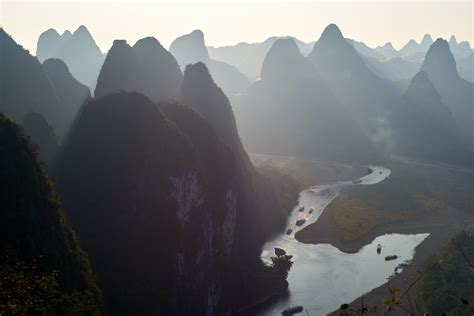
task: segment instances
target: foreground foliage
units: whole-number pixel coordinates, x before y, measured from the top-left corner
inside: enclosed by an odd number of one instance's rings
[[[470,232],[462,232],[452,240],[446,249],[438,255],[434,256],[427,261],[426,266],[434,265],[431,269],[426,272],[419,289],[419,295],[422,299],[426,308],[436,316],[444,312],[448,315],[470,315],[474,313],[474,235]]]
[[[56,314],[61,313],[69,314],[81,311],[91,314],[100,312],[101,295],[92,274],[87,256],[81,249],[74,233],[63,214],[58,200],[36,152],[20,128],[10,120],[0,114],[0,187],[0,255],[0,314],[30,314],[36,312]]]

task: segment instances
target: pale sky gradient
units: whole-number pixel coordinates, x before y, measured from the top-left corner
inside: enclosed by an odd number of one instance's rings
[[[20,44],[35,54],[37,39],[40,33],[50,28],[55,28],[60,34],[66,29],[73,31],[81,24],[86,25],[102,50],[106,52],[110,47],[114,39],[127,39],[132,45],[137,40],[146,36],[155,36],[166,48],[178,36],[199,28],[204,32],[207,45],[218,46],[233,44],[244,41],[249,42],[259,42],[271,36],[293,35],[306,42],[317,40],[325,26],[331,23],[337,23],[345,36],[361,41],[373,47],[391,41],[396,48],[401,48],[411,37],[419,42],[425,33],[431,34],[434,40],[438,37],[448,38],[453,34],[460,40],[467,40],[473,43],[473,2],[433,1],[379,1],[375,2],[359,1],[342,2],[328,1],[302,1],[238,0],[202,1],[180,0],[134,1],[130,0],[112,1],[13,1],[0,0],[0,24]]]

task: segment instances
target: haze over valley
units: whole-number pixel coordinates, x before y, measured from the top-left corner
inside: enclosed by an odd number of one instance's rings
[[[8,15],[0,30],[0,315],[60,314],[69,315],[305,315],[469,315],[474,313],[474,68],[472,43],[453,34],[444,38],[430,35],[430,26],[422,37],[409,38],[400,46],[400,37],[410,33],[400,27],[400,34],[384,33],[385,42],[377,46],[346,34],[357,34],[355,23],[329,23],[310,37],[284,36],[269,13],[266,27],[252,21],[256,33],[273,25],[277,31],[264,40],[212,46],[198,23],[170,41],[171,29],[164,38],[149,35],[132,41],[127,34],[112,39],[106,50],[85,22],[67,30],[54,13],[65,4],[51,4],[50,28],[41,29],[33,51],[18,39],[25,37]],[[426,13],[446,18],[433,33],[464,29],[450,24],[458,7],[444,4],[446,10]],[[291,32],[296,14],[313,7],[303,4],[292,4],[291,19],[281,21]],[[390,20],[403,8],[419,10],[418,5],[407,2],[386,13]],[[24,19],[29,13],[10,3],[5,11]],[[146,5],[122,4],[147,17]],[[250,15],[271,4],[244,5]],[[157,34],[155,29],[135,23],[142,33]],[[102,25],[104,31],[116,22],[105,15]],[[333,20],[343,21],[343,5]],[[368,4],[354,2],[354,13]],[[380,36],[380,30],[374,30],[372,36]]]

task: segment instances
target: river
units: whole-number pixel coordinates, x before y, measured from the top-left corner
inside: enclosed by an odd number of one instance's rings
[[[292,233],[288,235],[284,232],[265,244],[262,250],[261,258],[265,261],[270,263],[270,257],[274,255],[274,247],[284,248],[288,254],[293,255],[293,265],[288,275],[289,289],[289,295],[280,299],[263,311],[261,315],[281,315],[281,311],[291,305],[302,305],[305,310],[301,315],[325,315],[337,309],[341,304],[350,302],[386,282],[398,265],[413,258],[415,247],[423,241],[429,234],[423,234],[405,235],[401,234],[389,234],[377,237],[373,242],[363,247],[358,253],[352,254],[343,253],[336,248],[328,244],[304,244],[297,241],[294,237],[295,232],[316,221],[329,203],[336,197],[342,188],[355,185],[370,185],[378,183],[390,176],[391,171],[385,167],[371,166],[373,172],[355,181],[345,181],[332,184],[316,186],[301,192],[299,197],[298,204],[292,211],[287,223],[287,229],[293,229]],[[398,255],[397,260],[385,261],[384,256],[394,254]],[[305,224],[299,227],[295,225],[296,221],[302,218],[306,220]],[[376,250],[378,244],[382,245],[382,254],[378,255]],[[304,211],[299,211],[299,206],[304,206]],[[312,207],[313,213],[309,213]]]

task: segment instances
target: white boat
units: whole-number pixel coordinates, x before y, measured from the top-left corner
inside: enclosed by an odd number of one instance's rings
[[[285,309],[281,314],[284,316],[292,315],[298,313],[302,312],[303,311],[303,307],[299,305],[297,306],[292,306]]]

